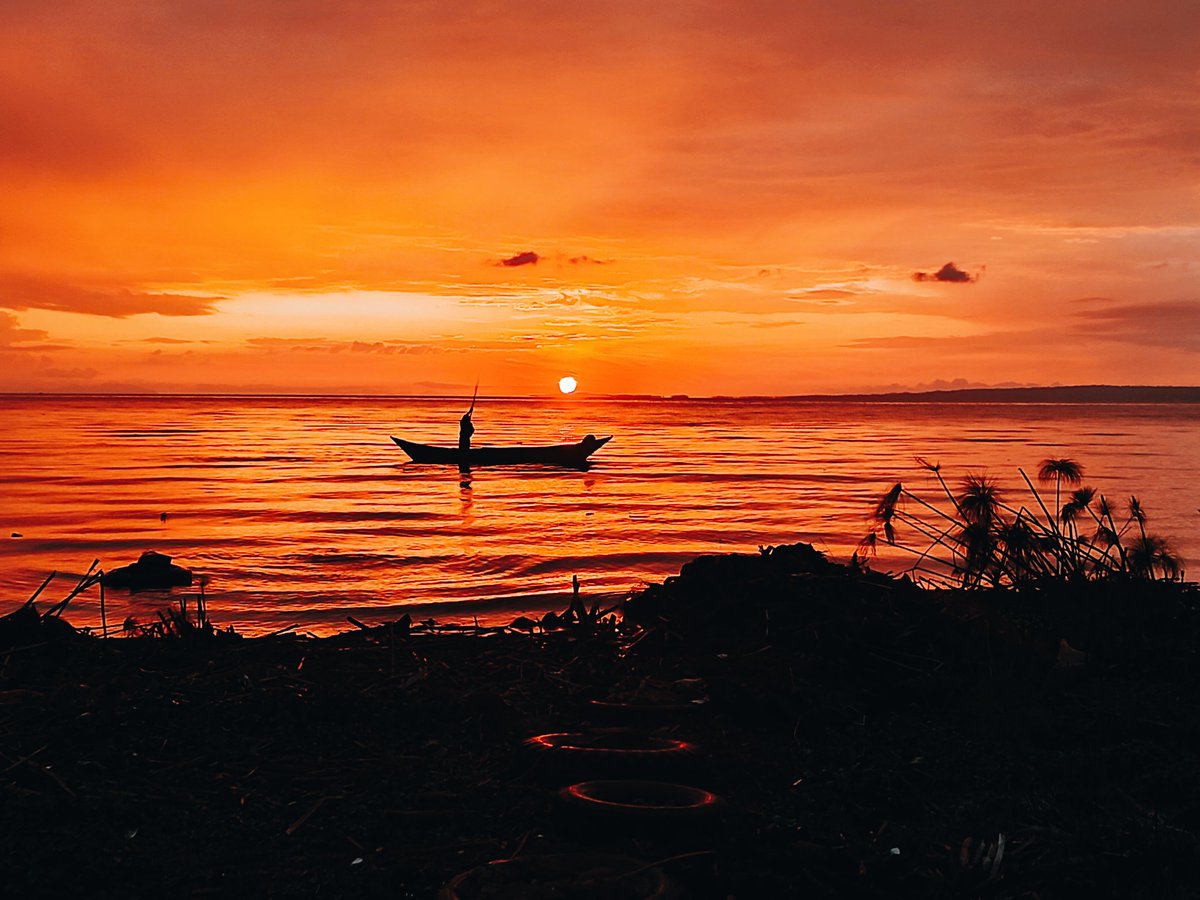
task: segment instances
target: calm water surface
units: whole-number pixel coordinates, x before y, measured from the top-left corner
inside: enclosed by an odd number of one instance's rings
[[[211,618],[251,635],[291,625],[319,634],[344,629],[347,614],[369,622],[396,618],[405,610],[447,621],[507,622],[520,612],[565,606],[572,574],[579,574],[585,596],[611,596],[669,575],[695,555],[803,540],[845,560],[865,533],[872,502],[897,480],[936,500],[937,483],[913,461],[917,454],[941,463],[949,481],[983,470],[1002,479],[1013,498],[1028,502],[1017,467],[1032,473],[1046,456],[1068,456],[1085,464],[1087,483],[1122,503],[1135,493],[1149,512],[1151,530],[1168,537],[1187,562],[1200,561],[1200,405],[989,405],[603,400],[580,397],[553,401],[483,399],[477,410],[475,444],[574,442],[588,432],[616,435],[587,472],[521,467],[477,468],[465,480],[455,468],[411,464],[388,437],[392,434],[427,443],[454,444],[462,401],[386,398],[102,397],[0,396],[0,613],[23,601],[53,569],[61,573],[43,597],[60,599],[94,557],[111,570],[152,548],[207,576]],[[131,614],[145,621],[165,602],[162,595],[109,593],[110,622]],[[99,623],[98,598],[90,595],[75,602],[68,617],[80,626]],[[877,568],[901,570],[907,559],[881,555]]]

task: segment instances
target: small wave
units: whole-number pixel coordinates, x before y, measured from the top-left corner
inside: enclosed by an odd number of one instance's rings
[[[626,483],[669,481],[682,483],[715,484],[751,482],[749,483],[857,483],[861,481],[860,473],[796,472],[764,471],[760,470],[718,472],[666,470],[629,472],[620,479]]]
[[[573,573],[619,571],[654,564],[681,564],[698,554],[694,547],[690,549],[668,550],[630,550],[610,553],[582,552],[579,556],[541,557],[514,555],[477,556],[464,558],[464,568],[474,574],[523,578],[561,573]]]
[[[175,429],[165,428],[163,429],[119,430],[112,430],[100,432],[105,436],[124,438],[136,438],[166,436],[177,436],[202,434],[207,432],[203,429]]]
[[[387,510],[383,511],[327,510],[322,511],[306,510],[289,510],[271,513],[267,518],[277,521],[292,521],[304,523],[371,522],[431,521],[445,518],[444,514],[422,511]]]
[[[212,546],[248,546],[244,536],[207,537],[202,541],[182,538],[175,539],[156,536],[136,537],[114,537],[100,538],[90,536],[70,539],[63,538],[25,539],[21,543],[24,550],[34,549],[40,552],[69,551],[76,554],[93,556],[100,555],[101,551],[134,550],[178,550],[199,552]]]
[[[387,567],[416,565],[439,565],[454,561],[459,558],[453,555],[405,556],[377,553],[359,553],[330,551],[304,554],[296,554],[283,557],[282,563],[297,563],[305,565],[329,565],[350,564],[371,567]]]

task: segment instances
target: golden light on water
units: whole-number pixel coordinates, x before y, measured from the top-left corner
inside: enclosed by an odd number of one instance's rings
[[[568,375],[562,377],[558,383],[559,390],[564,394],[569,394],[574,392],[578,386],[577,381],[574,377]]]

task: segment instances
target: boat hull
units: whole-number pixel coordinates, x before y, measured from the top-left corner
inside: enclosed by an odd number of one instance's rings
[[[589,456],[609,441],[611,437],[585,439],[577,443],[539,446],[481,447],[472,448],[464,452],[457,448],[426,445],[404,440],[393,436],[392,440],[416,463],[449,464],[468,467],[473,466],[508,465],[516,464],[561,466],[579,468],[587,465]]]

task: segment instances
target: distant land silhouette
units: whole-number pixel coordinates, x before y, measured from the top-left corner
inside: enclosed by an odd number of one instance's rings
[[[1200,386],[1155,386],[1075,385],[1070,386],[973,388],[868,393],[763,395],[708,395],[624,393],[610,394],[581,391],[573,395],[576,401],[589,397],[608,400],[746,402],[792,401],[966,403],[1101,403],[1124,404],[1200,404]],[[346,392],[235,392],[74,392],[0,391],[0,396],[10,397],[65,398],[168,397],[191,398],[220,397],[258,399],[274,397],[289,398],[316,398],[409,399],[422,400],[460,398],[464,394],[441,394]],[[562,399],[535,395],[493,394],[478,398],[489,401],[501,400]]]
[[[1058,403],[1200,403],[1200,387],[1157,386],[1079,385],[1067,386],[1012,388],[979,388],[874,394],[841,395],[838,399],[847,400],[851,399],[898,402],[1033,402]]]
[[[718,396],[689,398],[686,394],[663,397],[640,395],[608,395],[618,399],[708,400],[725,401],[770,401],[789,400],[796,401],[966,403],[1091,403],[1140,404],[1200,403],[1200,386],[1152,386],[1077,385],[1071,386],[983,388],[875,393],[837,394],[802,394],[771,396]]]

